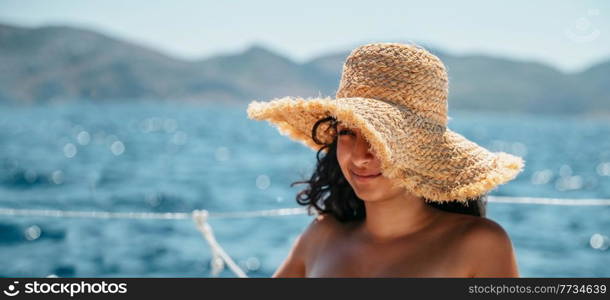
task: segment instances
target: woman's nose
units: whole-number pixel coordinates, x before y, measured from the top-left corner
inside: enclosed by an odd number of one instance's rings
[[[365,164],[369,162],[374,159],[373,154],[369,151],[370,145],[367,140],[358,135],[352,151],[352,158],[355,164]]]

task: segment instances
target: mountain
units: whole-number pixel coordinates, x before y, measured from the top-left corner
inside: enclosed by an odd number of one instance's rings
[[[92,31],[63,26],[50,26],[31,28],[0,24],[0,102],[13,103],[36,103],[52,101],[89,99],[95,101],[142,99],[164,99],[172,101],[186,100],[242,103],[252,100],[265,100],[289,95],[306,97],[321,96],[333,96],[339,83],[343,63],[350,50],[324,55],[303,63],[297,63],[260,45],[254,45],[240,53],[221,55],[198,61],[180,60],[148,48]],[[452,55],[435,48],[425,47],[443,60],[447,67],[450,84],[449,109],[486,110],[543,113],[610,113],[610,61],[603,62],[581,72],[567,74],[544,64],[483,55]]]
[[[606,62],[595,65],[580,73],[575,75],[573,79],[574,85],[579,86],[584,96],[579,99],[582,105],[587,107],[587,111],[607,113],[610,109],[610,61],[606,61]]]
[[[316,77],[317,73],[261,46],[254,45],[241,54],[217,56],[197,63],[196,67],[205,78],[213,78],[231,83],[231,85],[243,92],[240,96],[245,100],[253,97],[266,98],[292,94],[296,95],[315,93],[322,82]]]
[[[92,98],[96,99],[157,97],[162,94],[172,95],[178,87],[184,85],[183,80],[189,80],[192,68],[189,63],[177,60],[157,52],[132,44],[124,42],[90,31],[60,26],[53,26],[30,29],[0,25],[0,100],[9,101],[25,101],[30,102],[43,101],[55,98]]]

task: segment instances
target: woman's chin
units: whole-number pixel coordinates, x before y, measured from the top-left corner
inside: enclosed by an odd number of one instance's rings
[[[380,195],[379,190],[380,189],[365,189],[357,190],[355,189],[354,191],[358,197],[359,198],[366,202],[375,202],[383,200],[383,195]]]

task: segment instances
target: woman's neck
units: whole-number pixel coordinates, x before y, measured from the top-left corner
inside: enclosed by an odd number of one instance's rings
[[[442,213],[437,209],[426,204],[422,198],[407,194],[398,197],[376,201],[365,201],[366,217],[360,229],[364,237],[371,242],[384,242],[407,236],[416,233],[429,226]]]

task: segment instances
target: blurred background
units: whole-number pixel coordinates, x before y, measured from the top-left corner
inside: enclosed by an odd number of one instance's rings
[[[449,74],[449,127],[490,150],[512,153],[526,158],[526,168],[517,179],[492,191],[491,196],[608,199],[610,195],[610,6],[607,1],[512,1],[509,5],[484,1],[313,1],[300,2],[274,1],[60,1],[0,0],[0,209],[22,209],[121,212],[190,212],[195,209],[229,212],[296,207],[295,195],[302,186],[290,187],[290,183],[308,177],[314,168],[315,152],[278,134],[268,123],[248,120],[245,109],[248,102],[286,96],[335,96],[343,61],[354,47],[371,42],[400,42],[420,44],[444,60]],[[0,215],[0,277],[205,277],[211,275],[212,253],[191,220],[115,220],[4,215]],[[502,225],[513,240],[522,277],[610,277],[610,207],[488,203],[488,217]],[[294,240],[313,218],[306,215],[210,220],[218,241],[249,277],[269,277],[285,258]],[[235,277],[228,269],[218,276]]]

